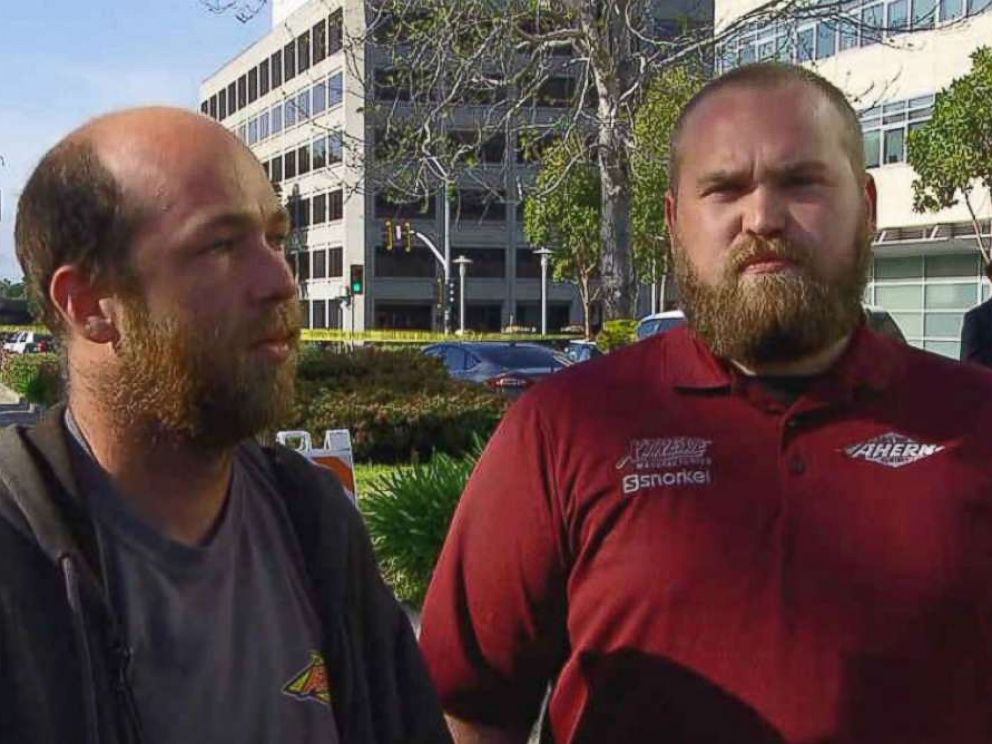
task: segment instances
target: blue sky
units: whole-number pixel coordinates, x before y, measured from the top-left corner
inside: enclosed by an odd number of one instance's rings
[[[0,277],[20,278],[21,272],[14,255],[13,232],[17,197],[37,160],[64,135],[92,116],[124,107],[154,102],[196,108],[199,82],[270,30],[270,14],[267,7],[248,23],[240,23],[233,14],[213,15],[197,0],[0,0],[0,194]]]

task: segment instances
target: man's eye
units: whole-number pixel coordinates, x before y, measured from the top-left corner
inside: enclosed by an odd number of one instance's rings
[[[281,232],[268,236],[268,241],[273,248],[276,248],[281,250],[285,248],[285,244],[288,239],[288,234],[284,232]]]
[[[234,249],[236,242],[234,238],[225,238],[212,241],[207,248],[207,252],[222,252],[220,253],[228,252]]]

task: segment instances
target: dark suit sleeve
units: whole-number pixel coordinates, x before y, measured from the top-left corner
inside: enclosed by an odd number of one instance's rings
[[[961,361],[971,362],[988,366],[992,366],[992,346],[989,342],[988,335],[989,309],[984,304],[970,311],[965,315],[962,329],[960,357]]]

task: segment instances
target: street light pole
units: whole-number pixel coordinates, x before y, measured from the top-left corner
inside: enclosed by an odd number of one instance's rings
[[[459,328],[458,335],[464,335],[465,329],[465,283],[467,268],[473,260],[466,258],[463,254],[453,261],[459,268]]]
[[[547,271],[549,258],[552,254],[552,251],[546,248],[535,249],[534,253],[540,257],[541,275],[541,335],[547,335]]]

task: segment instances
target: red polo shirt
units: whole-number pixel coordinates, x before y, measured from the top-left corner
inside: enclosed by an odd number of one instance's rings
[[[556,742],[864,742],[992,743],[992,437],[992,373],[917,351],[861,328],[836,366],[791,405],[784,405],[713,357],[691,333],[682,328],[559,373],[523,397],[506,416],[473,475],[457,511],[424,608],[422,646],[446,710],[459,718],[496,725],[529,726],[552,679],[550,718]]]

